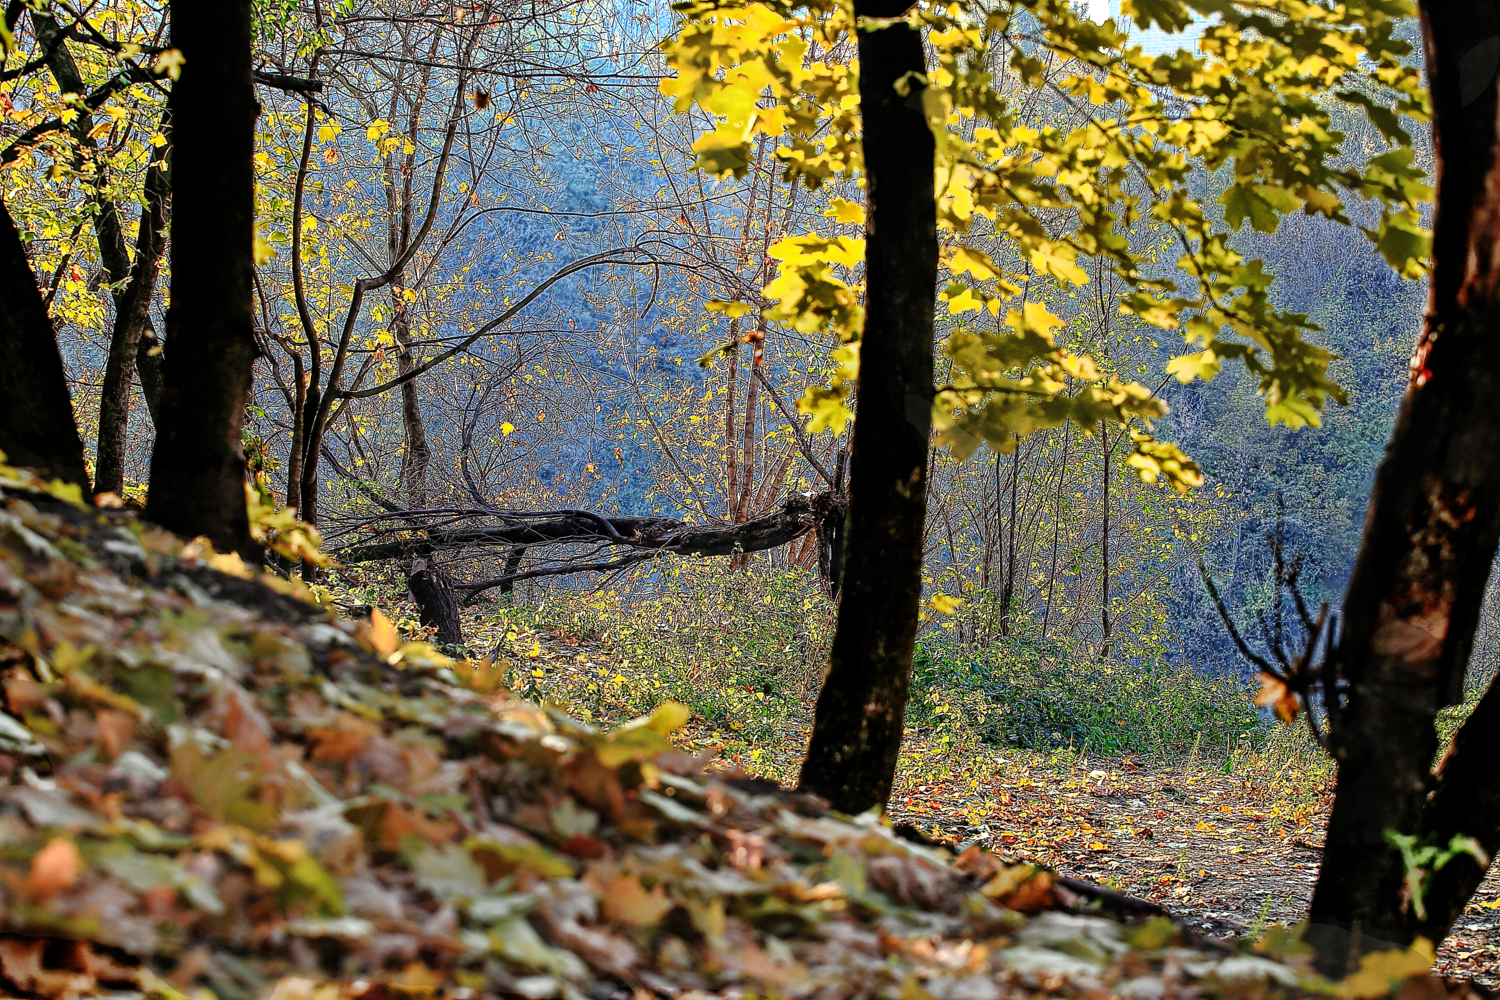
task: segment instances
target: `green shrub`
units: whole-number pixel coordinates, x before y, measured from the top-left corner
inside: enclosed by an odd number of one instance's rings
[[[967,648],[938,634],[919,644],[914,670],[911,721],[929,726],[940,716],[958,710],[988,743],[1043,751],[1065,746],[1105,756],[1127,754],[1177,759],[1195,752],[1206,758],[1226,757],[1241,740],[1262,738],[1268,727],[1252,704],[1249,690],[1239,680],[1205,675],[1186,666],[1148,660],[1130,662],[1104,661],[1064,640],[1041,638],[1034,622],[1020,622],[1009,636]]]

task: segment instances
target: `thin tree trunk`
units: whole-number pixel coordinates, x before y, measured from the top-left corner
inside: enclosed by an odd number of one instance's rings
[[[5,390],[0,392],[0,449],[9,465],[33,468],[43,476],[78,484],[88,495],[89,483],[63,365],[55,334],[18,232],[7,208],[0,202],[0,304],[0,371],[5,374]]]
[[[405,441],[400,477],[406,502],[413,508],[427,507],[427,475],[431,460],[431,451],[426,434],[416,387],[417,380],[413,378],[401,384],[403,425]],[[392,331],[398,347],[398,367],[401,374],[408,374],[417,366],[414,358],[406,303],[400,298],[404,289],[397,282],[391,285],[395,313],[392,323]]]
[[[244,491],[246,462],[239,440],[257,352],[253,331],[254,126],[258,111],[251,79],[251,0],[223,0],[209,5],[197,0],[173,0],[170,8],[172,44],[185,55],[180,79],[172,86],[174,210],[172,254],[172,306],[167,333],[163,414],[153,454],[147,516],[161,525],[188,536],[206,535],[218,549],[258,558],[248,528]]]
[[[1438,175],[1430,302],[1390,446],[1377,474],[1360,551],[1344,601],[1344,629],[1334,659],[1348,699],[1332,706],[1332,746],[1340,767],[1321,871],[1311,906],[1309,936],[1326,971],[1343,971],[1353,953],[1410,941],[1422,927],[1411,905],[1402,906],[1402,856],[1386,842],[1386,832],[1419,835],[1437,825],[1492,839],[1494,830],[1462,829],[1477,819],[1461,799],[1496,794],[1492,756],[1487,771],[1452,769],[1438,784],[1447,789],[1424,818],[1437,742],[1434,720],[1439,709],[1458,700],[1500,531],[1500,356],[1500,172],[1495,159],[1497,99],[1494,75],[1474,94],[1460,62],[1475,40],[1500,31],[1500,13],[1494,0],[1422,4]],[[1486,739],[1470,742],[1467,735],[1459,756]]]
[[[1002,571],[1000,601],[1000,632],[1002,636],[1009,636],[1012,628],[1012,606],[1014,598],[1014,584],[1016,573],[1016,525],[1018,513],[1017,493],[1021,453],[1019,442],[1012,455],[1009,489],[1010,496],[1008,517],[1002,533]]]
[[[729,353],[726,380],[725,434],[725,446],[727,477],[727,516],[730,522],[734,523],[738,499],[738,460],[734,437],[736,409],[735,404],[739,354],[737,341]],[[738,319],[730,324],[730,335],[732,340],[738,336]]]
[[[1054,524],[1046,600],[1041,628],[1041,638],[1046,638],[1048,624],[1053,603],[1057,571],[1057,558],[1059,542],[1061,502],[1067,470],[1070,425],[1064,423],[1063,428],[1063,448],[1054,508]]]
[[[749,518],[756,466],[756,421],[758,402],[759,382],[755,375],[762,362],[762,347],[765,330],[763,322],[751,337],[753,345],[751,358],[747,371],[747,382],[741,444],[740,494],[736,502],[732,519],[734,523],[743,523]],[[741,569],[749,564],[749,554],[734,557],[731,561],[732,568]]]
[[[1110,536],[1110,471],[1112,446],[1105,423],[1100,421],[1100,434],[1103,447],[1103,468],[1101,510],[1102,515],[1101,548],[1101,642],[1099,658],[1102,662],[1109,654],[1111,625],[1109,604],[1110,562],[1109,544]]]
[[[427,477],[431,461],[431,450],[426,434],[417,391],[417,380],[414,376],[401,384],[403,426],[405,441],[400,477],[406,499],[411,506],[419,508],[427,506]],[[399,199],[394,195],[398,189],[391,174],[391,156],[386,161],[388,209],[391,222],[390,263],[392,267],[403,258],[411,243],[414,217],[413,188],[415,169],[415,150],[406,154],[400,170]],[[394,314],[391,329],[398,348],[398,370],[401,375],[410,375],[417,365],[412,348],[409,313],[405,296],[405,274],[398,274],[390,284]],[[429,65],[424,68],[415,99],[411,104],[408,128],[408,135],[417,135],[431,73],[430,64],[436,54],[439,36],[435,33],[428,54]],[[393,94],[391,116],[395,118],[395,104],[397,97]]]
[[[887,802],[901,743],[922,586],[921,574],[933,384],[933,340],[937,258],[936,213],[932,182],[934,140],[922,110],[919,84],[907,98],[896,94],[896,81],[920,79],[926,68],[919,30],[900,22],[881,29],[859,29],[860,89],[869,207],[867,230],[867,317],[862,341],[843,591],[827,677],[817,703],[813,732],[799,785],[826,798],[839,810],[853,814]],[[861,0],[854,7],[859,17],[896,17],[907,7],[904,0]]]

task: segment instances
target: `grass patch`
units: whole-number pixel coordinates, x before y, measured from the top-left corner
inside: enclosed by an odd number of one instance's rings
[[[471,648],[505,666],[505,683],[524,697],[555,702],[586,719],[608,725],[646,713],[668,697],[686,703],[695,715],[694,736],[703,747],[717,746],[732,761],[780,780],[794,777],[825,668],[835,609],[817,590],[811,576],[755,566],[735,573],[718,564],[684,562],[634,588],[628,580],[594,593],[553,591],[537,602],[484,604],[467,624]],[[958,641],[956,632],[933,621],[918,643],[907,723],[912,742],[929,759],[1011,748],[1050,753],[1063,749],[1100,757],[1123,756],[1237,769],[1270,767],[1282,736],[1251,706],[1249,688],[1237,679],[1205,676],[1188,667],[1158,661],[1104,662],[1064,640],[1041,638],[1035,622],[1019,622],[1010,636]]]
[[[1102,756],[1129,755],[1174,760],[1190,757],[1224,759],[1244,740],[1265,732],[1269,728],[1251,703],[1246,685],[1236,679],[1206,676],[1189,667],[1159,661],[1103,662],[1066,640],[1041,637],[1035,622],[1020,622],[1007,637],[965,646],[934,633],[919,644],[913,675],[913,714],[920,716],[959,714],[990,744],[1043,751],[1066,747]]]

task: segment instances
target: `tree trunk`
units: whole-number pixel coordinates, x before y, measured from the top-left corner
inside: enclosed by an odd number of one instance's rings
[[[885,803],[889,796],[901,742],[922,587],[921,572],[933,386],[933,342],[937,260],[936,213],[932,182],[934,140],[923,112],[919,84],[907,98],[896,94],[896,81],[926,72],[920,31],[903,23],[859,32],[860,90],[869,208],[867,231],[867,316],[862,341],[843,590],[827,678],[818,699],[813,733],[800,776],[800,787],[826,797],[839,810],[854,814]],[[863,0],[855,5],[859,17],[895,17],[906,8],[906,0]]]
[[[173,175],[172,308],[168,324],[162,412],[152,460],[147,516],[165,527],[187,536],[206,535],[220,551],[237,551],[248,560],[258,558],[248,530],[244,490],[246,462],[239,439],[257,351],[253,334],[254,128],[258,111],[251,76],[251,0],[226,0],[208,5],[198,0],[173,0],[170,8],[172,43],[186,59],[169,99],[174,129]]]
[[[419,609],[419,618],[423,626],[436,628],[435,643],[444,646],[463,644],[459,601],[451,577],[437,564],[422,558],[413,559],[408,577],[408,587]]]
[[[1054,506],[1054,528],[1052,540],[1046,599],[1041,627],[1041,638],[1045,641],[1050,615],[1052,610],[1057,576],[1057,563],[1061,518],[1061,502],[1067,471],[1070,426],[1064,422],[1062,457],[1058,472],[1058,483]]]
[[[401,385],[403,425],[405,442],[400,475],[404,500],[413,508],[427,507],[427,494],[426,481],[431,459],[431,450],[426,435],[417,392],[416,379],[412,378]],[[408,375],[416,365],[411,348],[412,343],[405,301],[402,297],[403,288],[397,283],[392,283],[394,315],[392,329],[398,348],[398,366],[401,375]]]
[[[815,538],[818,549],[818,571],[820,587],[831,600],[837,601],[840,592],[844,553],[844,539],[848,508],[847,499],[841,494],[828,490],[813,499]]]
[[[1496,760],[1500,758],[1500,687],[1492,682],[1476,709],[1461,727],[1436,776],[1436,783],[1423,818],[1422,841],[1447,846],[1455,836],[1474,837],[1491,860],[1500,850],[1500,781],[1496,781]],[[1469,854],[1460,854],[1432,875],[1424,893],[1426,919],[1413,922],[1412,933],[1436,942],[1444,939],[1489,870]]]
[[[1332,712],[1333,748],[1340,767],[1322,868],[1311,906],[1309,936],[1328,972],[1345,969],[1353,953],[1411,941],[1421,924],[1402,900],[1402,856],[1385,842],[1386,831],[1421,835],[1437,739],[1433,720],[1439,708],[1458,699],[1500,530],[1500,358],[1500,170],[1495,169],[1496,85],[1493,75],[1476,91],[1460,60],[1476,40],[1500,31],[1500,12],[1493,0],[1422,5],[1438,173],[1431,295],[1423,331],[1411,363],[1411,379],[1373,490],[1362,545],[1345,598],[1343,632],[1334,661],[1349,690],[1346,703]],[[1463,824],[1471,804],[1447,809],[1445,822]],[[1493,768],[1481,788],[1494,794]]]
[[[165,158],[170,146],[162,146],[151,158],[143,188],[144,204],[138,228],[136,253],[127,287],[115,300],[116,312],[101,394],[96,462],[95,491],[122,493],[124,484],[124,458],[128,440],[131,382],[136,371],[143,335],[150,323],[150,305],[166,247],[166,228],[170,186]],[[149,376],[142,372],[143,388]]]
[[[1107,659],[1109,653],[1111,625],[1109,604],[1110,566],[1109,544],[1110,536],[1110,475],[1112,444],[1105,423],[1100,421],[1100,434],[1103,447],[1103,461],[1101,511],[1101,642],[1099,656],[1101,662]]]
[[[5,376],[5,390],[0,392],[0,449],[9,465],[33,468],[45,477],[54,477],[79,485],[87,495],[90,489],[83,454],[83,446],[77,430],[64,369],[54,333],[24,247],[8,210],[0,203],[0,304],[0,370]]]
[[[154,381],[160,380],[155,357],[141,352],[142,335],[150,326],[149,308],[165,246],[165,228],[169,186],[163,166],[170,147],[165,145],[152,151],[145,183],[135,263],[129,258],[117,203],[103,194],[110,188],[109,172],[99,157],[92,114],[82,109],[68,127],[76,146],[74,168],[93,179],[87,188],[93,208],[93,227],[116,313],[101,391],[94,491],[122,493],[124,455],[127,442],[131,383],[140,356],[148,359],[142,370],[142,386],[155,418]],[[87,90],[57,22],[48,14],[32,11],[31,16],[39,43],[48,51],[47,66],[61,92],[80,94]],[[163,120],[163,131],[168,132],[167,118]]]
[[[504,568],[505,577],[511,577],[519,572],[526,550],[525,546],[516,548],[508,552]],[[508,579],[497,588],[501,595],[511,595],[514,591],[514,581]]]
[[[136,373],[153,425],[159,427],[162,422],[161,401],[164,389],[160,342],[149,324],[137,341],[136,362]]]

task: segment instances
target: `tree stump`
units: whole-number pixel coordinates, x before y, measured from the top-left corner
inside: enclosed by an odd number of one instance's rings
[[[436,628],[435,642],[442,646],[462,645],[463,639],[458,597],[452,579],[439,565],[422,558],[412,560],[407,580],[409,590],[417,604],[422,625]]]

